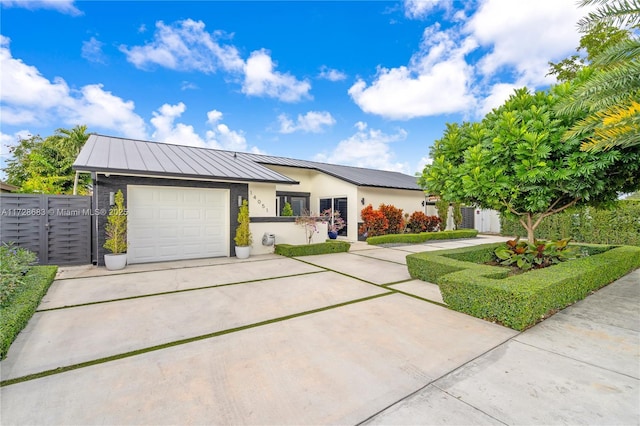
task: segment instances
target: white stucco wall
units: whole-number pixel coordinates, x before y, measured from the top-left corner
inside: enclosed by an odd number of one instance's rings
[[[277,185],[276,190],[281,191],[304,192],[310,193],[310,211],[315,214],[320,213],[320,199],[325,198],[347,198],[347,206],[348,212],[347,217],[342,216],[348,222],[348,231],[347,238],[351,241],[357,241],[357,225],[360,213],[359,202],[357,196],[358,192],[356,186],[342,180],[314,170],[301,169],[289,167],[277,166],[268,165],[271,169],[287,176],[300,182],[300,185]]]
[[[276,184],[260,183],[249,183],[249,213],[250,217],[272,217],[276,216]]]
[[[275,234],[275,244],[289,244],[298,245],[307,244],[306,233],[305,228],[292,222],[280,223],[270,222],[272,223],[252,222],[250,226],[253,238],[252,250],[252,254],[256,255],[274,253],[274,246],[262,246],[262,240],[264,233],[268,233]],[[312,243],[318,243],[326,241],[327,237],[327,223],[317,222],[317,231],[313,234]]]
[[[374,209],[378,209],[380,204],[392,205],[403,210],[403,214],[407,213],[410,215],[416,211],[425,212],[425,208],[422,204],[425,200],[425,194],[421,191],[402,190],[396,189],[374,188],[363,187],[358,189],[358,198],[360,205],[358,211],[358,220],[361,220],[360,211],[370,203]],[[363,197],[365,200],[364,206],[360,201]]]

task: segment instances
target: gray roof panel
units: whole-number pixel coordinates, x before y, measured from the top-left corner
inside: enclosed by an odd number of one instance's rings
[[[210,149],[96,135],[91,135],[72,166],[77,170],[150,175],[167,175],[178,177],[249,181],[256,181],[295,184],[295,180],[269,169],[266,165],[275,165],[315,170],[359,186],[401,189],[423,191],[418,185],[416,177],[395,172],[331,164],[273,156]]]
[[[316,170],[353,184],[359,186],[415,190],[423,191],[418,185],[416,177],[396,172],[371,169],[349,166],[339,165],[271,156],[264,155],[243,153],[242,155],[250,158],[256,162],[267,165],[277,165],[281,166],[303,168]]]
[[[111,137],[94,134],[90,136],[73,165],[74,170],[149,175],[169,175],[175,177],[196,178],[218,180],[254,181],[293,184],[299,183],[247,158],[243,158],[239,155],[234,156],[232,152],[128,139]]]

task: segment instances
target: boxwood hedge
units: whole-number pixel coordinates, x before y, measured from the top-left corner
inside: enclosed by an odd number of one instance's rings
[[[640,266],[640,247],[628,246],[618,246],[602,252],[607,246],[582,245],[588,252],[596,254],[561,263],[547,268],[534,270],[523,274],[508,276],[509,270],[505,268],[478,264],[491,259],[493,250],[501,244],[497,243],[458,249],[411,254],[407,256],[407,264],[411,277],[438,284],[445,302],[450,308],[484,319],[497,322],[517,330],[524,330],[549,315],[587,296],[590,292],[601,288]]]
[[[426,232],[415,234],[392,234],[370,237],[366,240],[368,244],[373,245],[396,243],[402,243],[411,244],[422,243],[431,240],[462,239],[460,238],[475,238],[479,232],[474,229],[462,229],[460,230],[456,230],[436,232]]]
[[[0,307],[0,338],[0,360],[6,356],[10,346],[18,334],[25,326],[36,310],[42,298],[46,293],[54,279],[57,271],[57,266],[33,266],[25,277],[24,283],[11,297],[4,306]]]
[[[275,253],[281,255],[288,257],[292,257],[312,255],[344,252],[348,252],[350,247],[350,243],[345,241],[330,240],[322,243],[299,245],[281,244],[277,244],[275,248]]]

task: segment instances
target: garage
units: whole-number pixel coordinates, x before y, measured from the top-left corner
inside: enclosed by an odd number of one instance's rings
[[[127,203],[128,243],[127,260],[129,264],[173,260],[229,256],[229,189],[213,189],[167,186],[157,186],[127,185]]]

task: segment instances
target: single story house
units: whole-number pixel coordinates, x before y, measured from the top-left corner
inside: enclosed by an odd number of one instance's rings
[[[5,193],[9,193],[17,191],[19,188],[13,185],[9,184],[5,182],[0,181],[0,192]]]
[[[93,181],[93,211],[100,212],[94,216],[94,261],[103,264],[106,217],[105,213],[113,203],[113,195],[119,190],[123,191],[127,210],[128,238],[128,263],[137,263],[194,258],[234,256],[234,239],[238,209],[244,199],[249,201],[254,254],[269,253],[274,248],[262,245],[263,233],[275,234],[276,243],[302,244],[306,241],[304,229],[280,214],[286,202],[291,204],[295,214],[316,213],[329,208],[339,211],[347,223],[341,237],[353,241],[357,240],[361,209],[367,205],[392,204],[408,213],[425,210],[425,195],[414,177],[400,173],[262,155],[128,139],[94,134],[90,136],[73,165],[76,172],[91,172]],[[325,241],[326,223],[314,238],[318,241]]]

